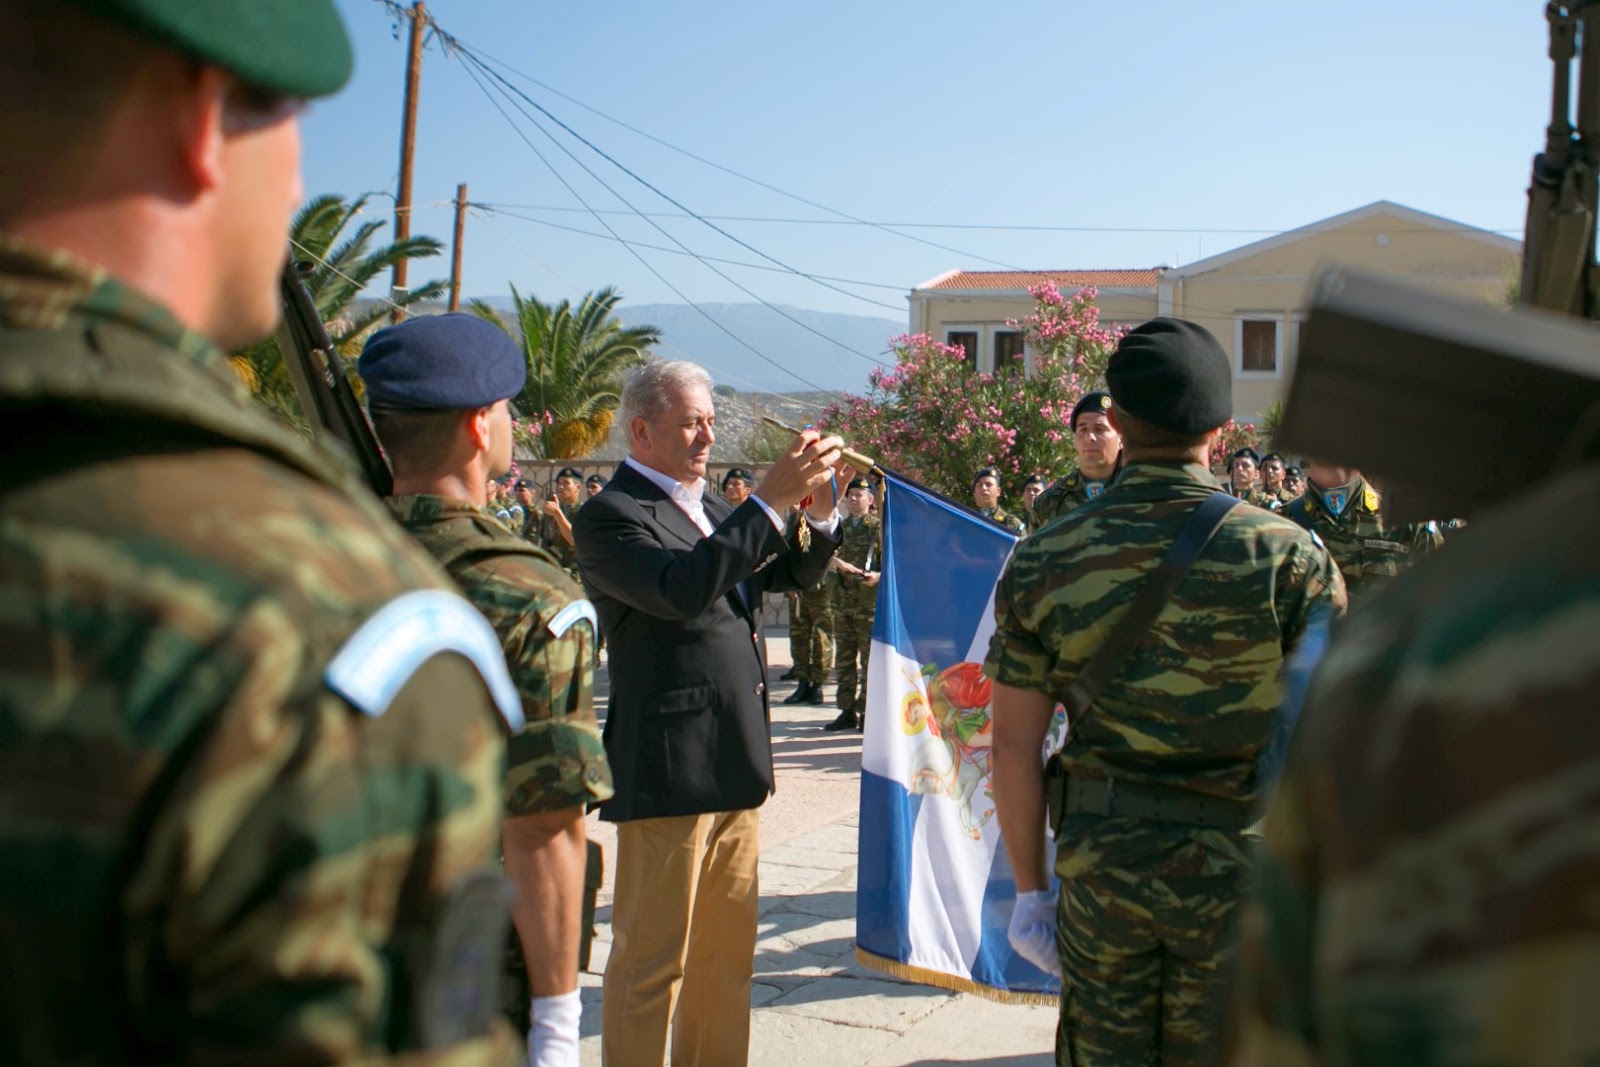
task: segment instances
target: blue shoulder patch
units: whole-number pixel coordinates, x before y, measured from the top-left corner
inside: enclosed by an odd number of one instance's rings
[[[554,616],[546,627],[552,637],[559,638],[577,621],[585,619],[590,623],[592,632],[598,634],[598,624],[595,609],[588,599],[578,599],[571,602]]]
[[[448,652],[463,656],[476,666],[504,720],[513,732],[524,726],[523,708],[505,663],[501,643],[486,619],[460,596],[441,590],[420,590],[404,594],[385,605],[346,641],[325,669],[325,683],[369,718],[381,717],[412,675],[433,656]]]

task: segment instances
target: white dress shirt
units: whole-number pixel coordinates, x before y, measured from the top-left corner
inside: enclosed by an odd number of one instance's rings
[[[704,493],[707,483],[703,477],[688,483],[679,482],[667,475],[643,465],[629,456],[623,462],[643,475],[670,497],[674,503],[691,519],[704,535],[710,535],[715,529],[705,511],[703,504]],[[819,522],[806,515],[807,521],[813,528],[832,538],[839,525],[840,516],[836,507],[827,521]],[[780,533],[785,530],[784,520],[772,507],[758,497],[753,497]]]

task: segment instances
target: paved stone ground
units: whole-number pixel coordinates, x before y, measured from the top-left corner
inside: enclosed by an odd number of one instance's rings
[[[796,688],[776,679],[790,664],[787,634],[769,630],[769,656],[774,694],[773,730],[778,789],[762,810],[760,923],[752,993],[751,1064],[759,1067],[907,1067],[914,1064],[1049,1067],[1056,1015],[1054,1008],[1004,1005],[978,997],[902,982],[860,965],[853,956],[861,734],[827,733],[820,728],[837,714],[832,707],[778,704]],[[599,900],[597,937],[589,972],[582,976],[583,1022],[582,1063],[599,1066],[600,979],[610,946],[611,860],[614,856],[615,830],[591,815],[588,830],[607,852],[606,878]],[[606,683],[603,668],[597,685],[603,695]]]

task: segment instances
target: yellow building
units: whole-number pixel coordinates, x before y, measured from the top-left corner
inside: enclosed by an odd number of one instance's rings
[[[1211,330],[1234,360],[1234,413],[1242,422],[1254,419],[1285,392],[1310,281],[1324,265],[1342,264],[1390,274],[1462,297],[1500,302],[1515,274],[1522,245],[1507,237],[1386,201],[1379,202],[1176,268],[1102,271],[952,271],[915,288],[910,295],[910,330],[968,348],[979,371],[989,371],[1011,358],[1028,358],[1007,319],[1021,319],[1033,310],[1027,287],[1049,280],[1065,293],[1087,286],[1098,286],[1102,322],[1135,324],[1160,314],[1193,320]]]

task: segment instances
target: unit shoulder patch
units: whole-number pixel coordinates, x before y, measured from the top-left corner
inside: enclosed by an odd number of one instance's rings
[[[328,665],[324,677],[327,686],[370,718],[381,717],[410,678],[433,656],[448,652],[462,655],[476,667],[510,730],[520,730],[524,723],[521,702],[507,668],[499,639],[485,618],[462,597],[442,590],[420,590],[404,594],[386,604],[349,637]]]

